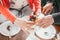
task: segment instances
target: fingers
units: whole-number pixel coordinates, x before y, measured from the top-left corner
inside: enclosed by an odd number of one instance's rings
[[[41,21],[36,24],[38,26],[45,28],[47,28],[50,24],[46,22],[41,20]]]
[[[52,3],[49,3],[45,5],[42,9],[42,13],[46,14],[50,13],[53,8]]]
[[[53,21],[51,16],[45,16],[45,17],[39,20],[36,24],[38,26],[45,28],[53,24]]]
[[[44,19],[41,19],[37,21],[36,25],[41,27],[44,23],[43,20]]]
[[[46,9],[45,13],[44,11],[45,14],[50,12],[50,8],[48,8],[49,9]]]
[[[29,24],[34,24],[34,22],[32,21],[27,21],[26,19],[26,23]]]
[[[43,8],[42,12],[45,14],[50,13],[52,11],[53,7],[49,8],[48,6],[47,8]]]
[[[47,8],[45,12],[45,14],[50,13],[52,11],[53,7],[49,7],[51,8]]]
[[[42,12],[43,14],[47,8],[43,7]]]
[[[44,28],[47,28],[49,26],[45,24],[41,26]]]

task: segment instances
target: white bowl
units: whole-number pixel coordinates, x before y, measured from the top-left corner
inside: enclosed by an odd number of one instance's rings
[[[17,34],[18,34],[18,33],[20,30],[20,28],[13,24],[9,21],[5,22],[0,25],[0,33],[5,36],[13,36]],[[10,26],[10,31],[6,28],[9,26]]]
[[[52,39],[56,34],[56,28],[55,30],[54,26],[50,25],[50,26],[44,29],[45,28],[40,27],[36,27],[35,29],[36,35],[40,37],[40,38],[47,39]]]

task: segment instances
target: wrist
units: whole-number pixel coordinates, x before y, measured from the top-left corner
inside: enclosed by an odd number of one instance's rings
[[[54,19],[53,19],[52,15],[48,15],[48,16],[52,21],[52,23],[54,23]]]

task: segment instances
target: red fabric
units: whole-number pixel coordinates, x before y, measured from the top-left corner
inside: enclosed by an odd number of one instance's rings
[[[0,13],[3,15],[9,20],[10,20],[13,24],[16,18],[16,16],[11,13],[7,7],[3,6],[0,4]]]
[[[38,0],[34,0],[35,10],[35,12],[37,12],[41,5],[40,3],[42,3]]]
[[[29,6],[30,4],[31,9],[33,9],[33,3],[35,7],[35,12],[37,12],[40,7],[40,1],[38,0],[28,0]]]
[[[29,6],[30,4],[31,9],[33,9],[33,0],[28,0]]]
[[[17,17],[13,15],[9,10],[10,4],[9,0],[2,0],[2,2],[1,0],[2,4],[0,4],[0,11],[2,15],[3,15],[9,20],[13,23],[14,23],[14,22],[16,18]]]
[[[39,8],[40,2],[39,0],[28,0],[28,2],[30,5],[31,9],[33,9],[33,3],[35,6],[35,12],[37,12]],[[10,7],[10,3],[9,0],[2,0],[4,6],[5,6],[9,8]]]
[[[9,0],[2,0],[3,6],[6,6],[8,9],[10,7],[10,3]]]
[[[33,16],[34,15],[30,15],[29,18],[32,18]]]
[[[13,23],[16,18],[8,9],[10,7],[10,3],[9,0],[2,0],[3,6],[0,4],[0,12],[9,20]],[[39,0],[28,0],[28,2],[30,5],[31,9],[33,9],[33,3],[35,7],[35,12],[37,12],[39,8],[39,4],[40,4]],[[7,8],[6,9],[6,7],[7,7]]]
[[[40,5],[40,1],[38,0],[28,0],[29,6],[30,4],[31,9],[33,9],[33,8],[35,5],[35,12],[39,11],[38,10]],[[5,6],[9,8],[10,7],[10,3],[9,0],[2,0],[4,6]],[[34,5],[33,7],[33,3]],[[33,11],[34,11],[34,10],[33,10]]]

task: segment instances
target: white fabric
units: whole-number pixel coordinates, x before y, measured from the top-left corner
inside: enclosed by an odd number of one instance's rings
[[[19,9],[28,4],[27,0],[11,0],[16,4],[11,4],[10,8],[11,7],[12,8]]]
[[[1,13],[0,15],[0,23],[2,23],[6,21],[7,20]]]

